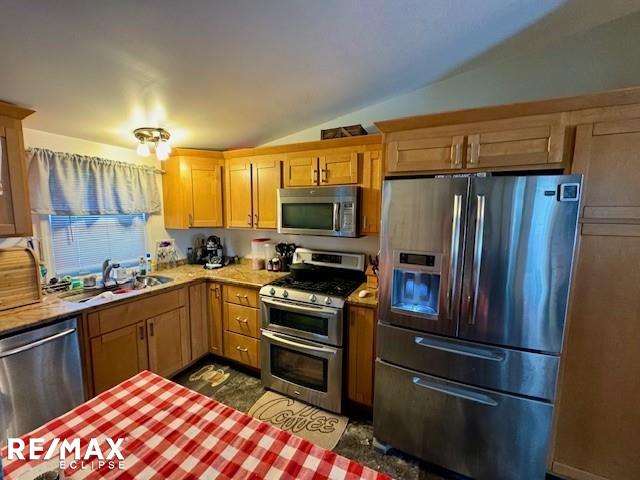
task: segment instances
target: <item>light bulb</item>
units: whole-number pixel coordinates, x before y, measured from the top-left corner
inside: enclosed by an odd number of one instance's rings
[[[149,156],[150,152],[150,150],[148,145],[143,139],[138,145],[136,150],[137,154],[143,157],[145,157]]]
[[[159,144],[156,148],[156,156],[158,160],[163,161],[168,159],[169,155],[169,153],[165,150],[167,149],[159,148]]]
[[[162,157],[165,157],[161,159],[165,159],[168,158],[171,149],[170,148],[169,144],[165,141],[161,140],[156,145],[156,153],[159,159],[162,155]]]

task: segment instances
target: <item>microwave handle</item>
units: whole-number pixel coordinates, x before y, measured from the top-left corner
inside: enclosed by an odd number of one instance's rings
[[[334,203],[334,208],[333,212],[334,216],[334,230],[336,231],[340,231],[340,204],[341,203],[338,202]]]

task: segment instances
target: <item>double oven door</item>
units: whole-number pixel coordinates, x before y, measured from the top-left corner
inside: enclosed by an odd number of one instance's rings
[[[343,351],[341,347],[343,339],[343,326],[342,309],[304,304],[266,297],[261,297],[262,316],[261,345],[261,376],[265,387],[336,413],[341,413]]]

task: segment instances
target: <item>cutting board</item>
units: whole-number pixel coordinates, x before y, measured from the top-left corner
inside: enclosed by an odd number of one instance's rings
[[[0,310],[3,310],[38,302],[41,300],[41,293],[39,269],[39,263],[35,254],[31,249],[25,248],[10,248],[6,249],[0,249]]]

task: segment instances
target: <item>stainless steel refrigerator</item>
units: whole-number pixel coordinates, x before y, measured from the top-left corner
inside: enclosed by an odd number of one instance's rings
[[[394,447],[461,474],[480,479],[543,479],[545,474],[555,392],[572,269],[582,176],[523,176],[463,177],[388,180],[384,183],[380,265],[380,296],[374,408],[374,434],[378,448]]]

